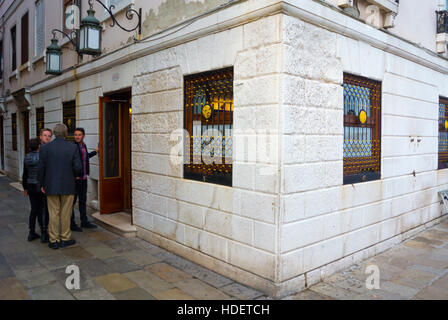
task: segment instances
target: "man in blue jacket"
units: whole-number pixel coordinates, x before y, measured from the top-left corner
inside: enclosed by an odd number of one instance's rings
[[[82,172],[82,166],[78,151],[75,145],[65,140],[68,132],[67,126],[60,123],[55,126],[53,131],[56,139],[40,147],[39,156],[38,179],[42,187],[42,192],[47,196],[47,200],[49,212],[49,247],[56,250],[60,247],[66,247],[75,244],[75,240],[71,239],[70,222],[74,196],[76,192],[75,183],[75,178],[81,176]]]
[[[90,173],[90,164],[89,159],[93,157],[98,154],[98,147],[96,147],[96,150],[89,153],[86,145],[84,142],[85,132],[84,128],[76,128],[74,132],[74,137],[75,141],[74,143],[77,147],[78,152],[81,160],[82,166],[82,175],[76,179],[76,192],[73,204],[73,208],[78,198],[79,200],[79,208],[81,224],[81,228],[76,225],[75,218],[75,214],[73,209],[71,220],[71,231],[82,231],[82,228],[88,228],[92,229],[97,227],[96,225],[88,221],[86,209],[87,193],[87,177]]]

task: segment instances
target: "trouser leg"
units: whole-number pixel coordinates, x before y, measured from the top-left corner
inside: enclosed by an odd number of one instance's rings
[[[60,216],[61,208],[61,196],[57,195],[50,195],[52,196],[47,196],[47,201],[49,212],[49,223],[48,228],[49,238],[50,242],[54,242],[59,241],[59,227],[60,223],[59,223],[61,215]]]
[[[79,199],[78,204],[79,202],[79,207],[81,223],[86,224],[88,221],[86,210],[87,190],[87,180],[81,180],[79,183],[80,186],[78,195]]]
[[[42,196],[42,224],[43,228],[45,231],[48,230],[49,220],[49,213],[47,201],[47,196],[43,195]]]
[[[28,193],[28,194],[30,201],[31,208],[29,216],[29,231],[33,233],[35,232],[35,228],[37,215],[38,213],[37,211],[39,208],[37,201],[39,200],[36,194]]]
[[[74,210],[76,202],[78,198],[80,190],[80,183],[79,185],[80,180],[76,180],[75,187],[76,187],[75,190],[76,193],[75,193],[73,202],[71,218],[71,225],[76,225],[75,218],[75,214]]]
[[[73,203],[74,195],[62,195],[60,196],[61,200],[61,240],[65,241],[70,240],[71,236],[70,223],[73,205]]]

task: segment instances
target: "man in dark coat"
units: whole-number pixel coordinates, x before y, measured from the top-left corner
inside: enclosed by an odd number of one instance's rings
[[[65,140],[67,133],[67,127],[63,124],[57,124],[53,130],[56,139],[42,146],[39,153],[39,181],[42,187],[42,192],[46,194],[49,212],[49,247],[56,250],[60,247],[66,247],[75,244],[75,240],[71,239],[70,222],[74,196],[76,192],[75,183],[75,178],[81,176],[82,172],[82,166],[78,151],[75,145]]]
[[[43,243],[45,243],[49,241],[48,230],[49,219],[49,215],[47,201],[45,194],[42,197],[42,220],[41,241]],[[48,128],[42,128],[40,131],[39,137],[40,141],[40,144],[43,145],[50,142],[52,137],[52,130]]]
[[[97,155],[98,151],[98,146],[96,150],[89,153],[86,145],[84,142],[85,132],[84,128],[76,128],[74,131],[75,144],[79,153],[83,169],[81,177],[76,177],[76,192],[74,200],[73,207],[75,204],[77,199],[79,199],[79,208],[81,224],[81,228],[88,228],[92,229],[97,227],[96,225],[88,221],[86,209],[87,193],[87,177],[90,173],[90,164],[89,159]],[[83,231],[80,227],[76,225],[75,218],[75,214],[73,209],[71,220],[71,225],[70,227],[72,231]]]
[[[41,191],[41,187],[38,181],[39,148],[40,144],[39,139],[35,138],[29,141],[30,152],[25,156],[23,173],[22,178],[22,184],[25,196],[29,196],[31,208],[29,219],[29,228],[28,241],[35,240],[41,236],[35,232],[36,220],[38,221],[40,227],[41,233],[46,232],[42,219],[42,207],[43,201],[42,199],[43,195]]]

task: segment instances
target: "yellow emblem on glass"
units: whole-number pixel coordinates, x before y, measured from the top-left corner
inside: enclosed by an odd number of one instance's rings
[[[445,120],[445,129],[448,130],[448,120]]]
[[[361,110],[359,114],[359,117],[361,124],[365,124],[367,119],[367,112],[366,114],[365,110]]]
[[[203,114],[204,118],[209,119],[211,117],[212,111],[211,106],[209,105],[205,105],[202,109],[202,116]]]

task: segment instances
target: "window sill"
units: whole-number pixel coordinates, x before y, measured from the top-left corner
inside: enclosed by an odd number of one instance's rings
[[[13,70],[9,76],[9,80],[11,80],[14,76],[17,80],[19,77],[19,73],[17,69],[14,70],[14,72]]]
[[[42,61],[45,62],[45,54],[43,54],[41,55],[36,57],[35,56],[31,62],[32,66],[33,65],[40,61],[40,60],[44,60]]]
[[[18,71],[21,72],[26,71],[24,70],[30,71],[31,64],[30,61],[27,61],[27,62],[23,64],[20,67],[19,65]]]

